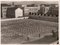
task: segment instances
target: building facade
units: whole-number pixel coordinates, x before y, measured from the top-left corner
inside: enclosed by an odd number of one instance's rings
[[[23,15],[23,10],[21,8],[17,8],[15,11],[15,18],[22,17]]]
[[[1,4],[1,18],[6,18],[6,13],[7,15],[6,11],[7,13],[7,9],[10,5],[5,4]]]
[[[40,6],[28,6],[30,7],[26,6],[24,8],[24,13],[25,15],[29,15],[31,12],[31,14],[39,12],[37,11],[40,10]]]

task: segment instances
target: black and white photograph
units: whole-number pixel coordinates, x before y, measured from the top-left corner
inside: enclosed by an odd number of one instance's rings
[[[0,3],[1,7],[0,8],[1,10],[1,44],[59,44],[59,2],[57,1],[1,1],[1,5]]]

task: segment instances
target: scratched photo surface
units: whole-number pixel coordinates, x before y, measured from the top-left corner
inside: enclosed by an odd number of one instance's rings
[[[59,5],[58,1],[16,1],[18,2],[14,1],[9,2],[11,1],[6,2],[8,1],[1,1],[1,5],[0,3],[1,7],[0,6],[1,10],[1,44],[59,44],[59,33],[58,35],[59,31],[58,33],[59,27],[58,29],[59,25],[59,20],[58,22],[59,16]]]

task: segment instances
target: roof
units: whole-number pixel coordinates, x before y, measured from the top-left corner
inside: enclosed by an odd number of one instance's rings
[[[5,4],[1,4],[1,6],[9,6],[11,5]]]

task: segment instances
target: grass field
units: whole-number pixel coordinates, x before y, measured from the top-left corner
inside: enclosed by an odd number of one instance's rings
[[[23,41],[25,41],[25,37],[27,37],[29,35],[33,35],[38,33],[42,35],[47,33],[51,33],[52,30],[57,31],[58,25],[58,23],[54,22],[43,21],[39,20],[29,19],[19,19],[21,20],[16,20],[6,21],[2,21],[1,24],[1,34],[2,40],[1,38],[1,43],[19,43]]]
[[[29,18],[32,19],[41,20],[53,22],[58,22],[58,17],[54,17],[46,16],[42,16],[34,15],[30,15]]]

